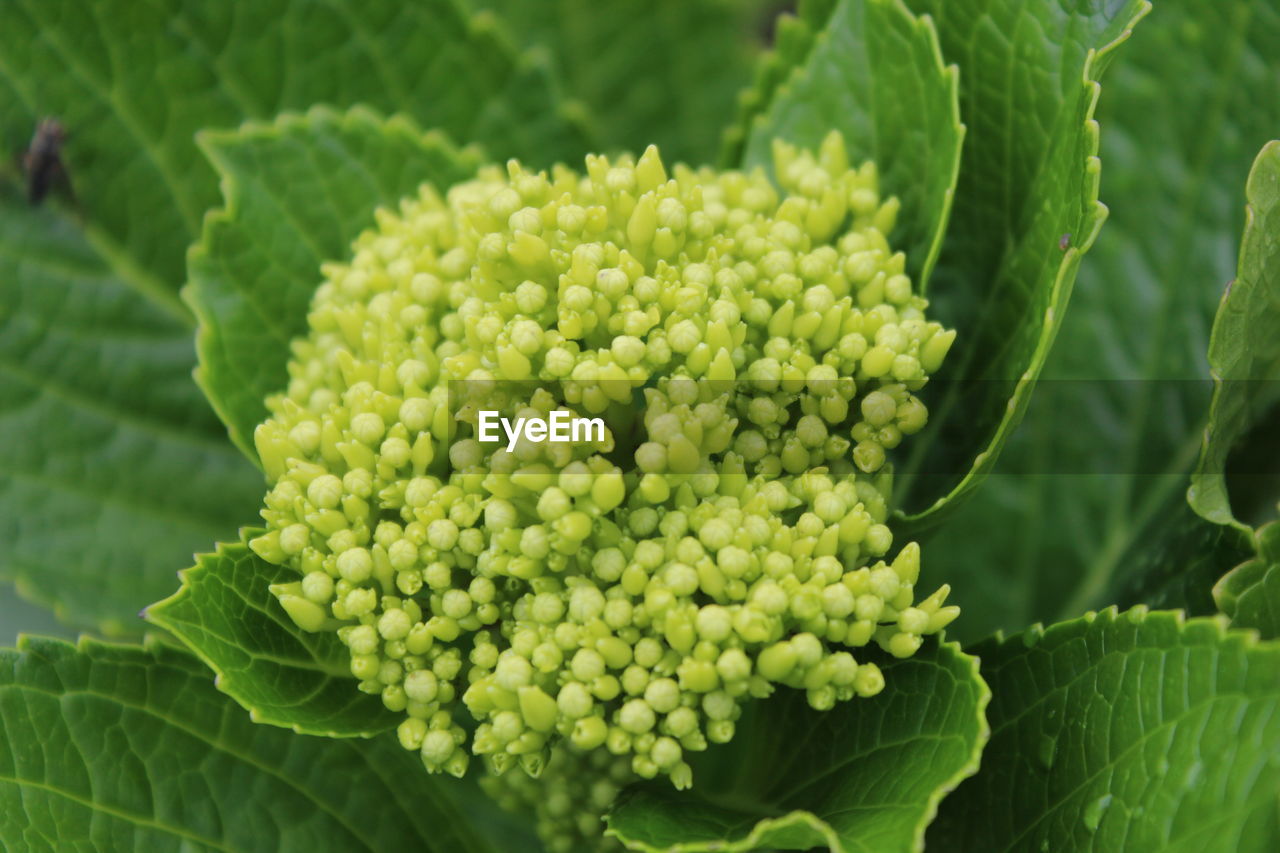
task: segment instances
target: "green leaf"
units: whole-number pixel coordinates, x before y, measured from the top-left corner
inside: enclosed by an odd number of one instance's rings
[[[551,81],[537,62],[519,58],[486,18],[470,17],[456,0],[403,3],[398,0],[266,0],[249,4],[188,4],[179,0],[48,3],[41,0],[18,0],[0,5],[0,136],[9,152],[23,149],[39,116],[56,115],[67,129],[65,160],[92,241],[112,263],[158,296],[173,300],[185,276],[184,250],[197,237],[203,213],[219,203],[216,177],[200,157],[193,138],[201,128],[229,126],[323,103],[345,108],[360,103],[388,113],[399,111],[461,139],[485,144],[495,157],[519,156],[541,164],[581,154],[582,138],[559,104]]]
[[[914,657],[884,666],[886,688],[877,698],[852,700],[824,713],[812,710],[800,692],[785,689],[770,699],[749,704],[731,745],[710,750],[695,761],[693,790],[680,793],[665,784],[632,788],[621,795],[608,817],[609,830],[632,849],[648,851],[737,851],[823,847],[835,851],[909,851],[922,849],[924,832],[940,801],[961,780],[974,773],[988,733],[984,712],[991,694],[978,674],[977,660],[961,652],[956,644],[932,645]]]
[[[1260,151],[1249,177],[1246,192],[1248,204],[1236,279],[1226,292],[1214,322],[1208,354],[1215,387],[1201,457],[1187,497],[1192,507],[1209,521],[1243,527],[1233,515],[1224,474],[1229,451],[1276,399],[1280,380],[1280,141],[1271,141]]]
[[[113,634],[142,631],[137,610],[171,590],[174,570],[239,522],[261,501],[263,477],[235,453],[190,377],[194,356],[189,326],[115,277],[69,221],[44,208],[32,208],[7,194],[0,199],[0,357],[0,578],[14,582],[24,597],[52,608],[68,623]]]
[[[945,58],[960,65],[961,111],[969,127],[956,197],[955,214],[930,291],[935,316],[958,329],[957,341],[931,406],[932,428],[914,442],[900,484],[911,523],[934,522],[944,508],[951,509],[983,479],[1021,417],[1052,344],[1084,252],[1092,246],[1107,212],[1099,200],[1098,126],[1093,113],[1101,89],[1097,81],[1118,46],[1151,5],[1144,0],[1109,3],[1051,0],[1011,3],[990,0],[912,0],[912,9],[934,14]]]
[[[1201,526],[1185,509],[1184,496],[1200,445],[1211,389],[1205,357],[1212,317],[1225,283],[1235,274],[1245,210],[1240,198],[1253,157],[1280,125],[1272,57],[1280,54],[1280,10],[1265,0],[1236,3],[1192,0],[1159,6],[1138,28],[1109,75],[1099,106],[1106,195],[1117,202],[1104,234],[1083,262],[1069,312],[1023,424],[1004,451],[995,473],[964,507],[926,543],[926,571],[951,580],[966,617],[955,627],[974,637],[996,629],[1075,617],[1089,607],[1126,601],[1172,602],[1167,585],[1148,597],[1134,571],[1151,551],[1175,555],[1164,577],[1192,563],[1191,554],[1161,545],[1157,537],[1181,532],[1180,522]],[[1209,587],[1234,561],[1205,573],[1195,599],[1205,601]],[[999,538],[984,534],[995,526],[1004,531]],[[1224,556],[1242,560],[1233,545]]]
[[[1257,555],[1223,576],[1213,588],[1213,596],[1222,612],[1232,619],[1232,627],[1256,629],[1265,639],[1280,637],[1280,520],[1261,527],[1256,536]]]
[[[147,608],[145,618],[173,634],[215,671],[217,687],[249,711],[255,722],[290,728],[300,733],[334,737],[367,736],[391,729],[399,718],[386,709],[379,697],[359,692],[350,670],[350,654],[333,632],[309,633],[299,629],[270,592],[269,585],[297,579],[291,570],[265,562],[242,543],[219,545],[216,553],[200,555],[195,566],[181,573],[182,587],[170,597]],[[244,541],[260,532],[245,530],[242,535]]]
[[[418,758],[391,739],[349,741],[304,737],[252,723],[243,712],[214,689],[202,664],[170,647],[152,642],[143,647],[109,645],[83,639],[76,647],[60,640],[23,638],[17,649],[0,651],[0,721],[7,736],[0,743],[0,846],[14,850],[278,851],[493,850],[463,818],[455,803],[463,794],[445,789],[463,783],[426,776]]]
[[[1280,791],[1280,646],[1259,643],[1250,633],[1224,631],[1221,619],[1184,620],[1179,614],[1137,609],[1121,614],[1113,609],[974,647],[994,696],[990,708],[992,735],[979,772],[946,799],[928,834],[930,848],[987,853],[1008,850],[1166,850],[1225,851],[1274,849],[1278,833],[1275,807]]]
[[[769,166],[773,140],[780,138],[815,149],[832,128],[842,131],[852,160],[873,159],[879,167],[883,192],[899,196],[903,208],[892,240],[906,253],[909,273],[924,287],[939,250],[957,180],[964,129],[960,122],[956,68],[945,68],[931,21],[913,16],[900,0],[841,0],[830,13],[823,28],[812,36],[806,51],[779,80],[766,105],[751,120],[742,157],[744,167]]]
[[[394,205],[429,181],[443,187],[472,176],[480,163],[475,151],[459,151],[437,134],[424,134],[403,117],[384,120],[361,108],[342,114],[319,107],[302,116],[288,115],[266,125],[247,125],[236,131],[201,134],[201,145],[222,176],[226,207],[207,216],[203,238],[190,255],[191,284],[186,295],[201,324],[196,341],[201,363],[196,378],[229,428],[233,440],[254,460],[253,430],[266,416],[265,397],[285,389],[290,340],[304,332],[312,294],[321,281],[321,263],[349,256],[351,243],[364,228],[372,225],[375,208]]]
[[[477,5],[493,9],[503,20],[508,31],[523,45],[545,47],[568,93],[584,102],[592,119],[592,133],[601,146],[638,152],[651,143],[657,144],[668,161],[683,161],[695,165],[711,162],[718,150],[721,132],[734,113],[737,93],[751,81],[751,60],[760,47],[759,25],[770,4],[759,0],[615,0],[606,4],[592,0],[482,0]]]

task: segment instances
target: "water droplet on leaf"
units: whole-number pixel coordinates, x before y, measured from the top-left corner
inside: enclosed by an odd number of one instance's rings
[[[1109,793],[1091,802],[1086,808],[1083,815],[1083,822],[1087,830],[1092,833],[1097,830],[1104,814],[1109,807],[1113,798]]]
[[[1038,757],[1041,764],[1046,768],[1051,767],[1056,750],[1056,739],[1046,734],[1041,734],[1038,747]]]

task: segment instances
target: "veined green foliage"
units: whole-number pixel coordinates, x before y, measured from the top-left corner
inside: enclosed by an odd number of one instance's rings
[[[221,174],[226,207],[206,216],[203,237],[190,254],[190,283],[185,296],[199,322],[196,339],[201,364],[195,376],[240,449],[256,461],[252,430],[266,415],[265,398],[284,385],[290,340],[306,328],[306,316],[321,262],[343,256],[355,235],[372,222],[375,208],[393,205],[427,181],[444,188],[473,174],[479,159],[474,151],[461,151],[437,133],[424,134],[404,118],[386,121],[360,108],[343,114],[319,107],[304,115],[283,116],[270,124],[253,124],[234,132],[211,132],[201,136],[201,144]],[[280,229],[282,210],[289,228]]]
[[[227,445],[223,429],[189,379],[194,357],[190,327],[160,303],[152,302],[109,269],[69,218],[47,210],[33,210],[8,192],[0,195],[0,463],[0,579],[15,584],[23,597],[51,607],[67,624],[115,635],[141,632],[137,611],[172,588],[174,567],[243,521],[261,496],[262,476]]]
[[[960,66],[961,112],[970,128],[954,203],[955,226],[949,232],[930,291],[955,325],[971,331],[953,367],[952,381],[943,389],[931,440],[920,444],[905,467],[915,482],[906,484],[908,519],[918,525],[955,509],[989,471],[1024,412],[1062,320],[1081,259],[1092,246],[1107,215],[1099,199],[1099,126],[1094,115],[1102,89],[1098,79],[1151,4],[1141,0],[1103,5],[1046,1],[1013,4],[992,0],[937,2],[911,2],[914,10],[932,15],[940,35],[944,55]]]
[[[1266,850],[1275,837],[1280,771],[1274,760],[1280,717],[1279,647],[1243,632],[1225,632],[1222,619],[1184,620],[1179,614],[1136,609],[1121,613],[1113,609],[1044,628],[1036,626],[1014,636],[986,641],[974,647],[994,696],[989,709],[991,740],[979,772],[947,798],[927,837],[931,846],[967,850],[1072,849],[1079,850],[1151,849]]]
[[[1256,629],[1263,637],[1273,639],[1280,636],[1280,573],[1280,522],[1272,521],[1256,532],[1256,555],[1233,569],[1221,578],[1213,588],[1213,596],[1222,612],[1231,618],[1233,627]]]
[[[367,737],[390,729],[396,721],[375,699],[352,691],[346,651],[333,636],[312,634],[299,630],[270,593],[270,584],[284,581],[289,575],[255,555],[244,543],[220,545],[215,553],[199,555],[196,565],[182,572],[182,587],[170,597],[145,609],[146,620],[174,635],[215,671],[217,687],[245,708],[255,722],[285,727],[300,733],[332,737]]]
[[[415,774],[410,759],[386,738],[358,742],[305,737],[253,723],[211,684],[206,668],[187,654],[154,639],[140,646],[23,638],[16,649],[0,650],[0,721],[6,736],[0,743],[0,841],[7,849],[36,851],[144,849],[157,851],[322,849],[380,851],[408,845],[416,849],[479,852],[506,849],[488,838],[484,821],[466,822],[466,810],[485,807],[475,789],[446,791],[432,780]]]

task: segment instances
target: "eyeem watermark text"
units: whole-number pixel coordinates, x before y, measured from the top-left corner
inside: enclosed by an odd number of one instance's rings
[[[532,417],[518,417],[513,420],[501,416],[497,410],[479,410],[478,415],[478,441],[486,443],[499,442],[505,433],[508,452],[514,450],[518,441],[522,437],[533,443],[549,442],[558,443],[604,442],[606,431],[604,421],[600,418],[585,418],[573,416],[568,411],[558,410],[550,412],[548,418]]]

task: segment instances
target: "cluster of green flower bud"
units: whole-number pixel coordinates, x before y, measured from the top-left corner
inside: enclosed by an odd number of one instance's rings
[[[636,779],[627,762],[603,750],[581,752],[561,746],[552,749],[545,769],[537,780],[521,773],[480,777],[481,788],[506,811],[532,814],[538,835],[542,838],[549,853],[577,853],[584,850],[611,853],[624,849],[616,839],[604,837],[603,816],[619,792]]]
[[[630,773],[690,785],[689,754],[731,739],[743,703],[782,686],[803,690],[815,709],[882,690],[884,676],[864,651],[870,643],[903,658],[956,617],[943,589],[918,602],[919,549],[911,543],[892,554],[885,453],[926,423],[917,392],[941,363],[954,334],[929,321],[887,239],[898,203],[880,199],[874,167],[849,168],[840,137],[832,135],[815,155],[780,144],[774,154],[781,195],[764,174],[665,168],[653,147],[637,160],[589,157],[585,173],[491,168],[441,197],[429,186],[358,239],[351,263],[327,265],[308,318],[310,333],[295,343],[287,392],[268,401],[272,416],[254,435],[271,487],[262,514],[269,529],[250,544],[263,559],[296,568],[300,579],[272,587],[283,608],[304,630],[335,631],[351,652],[351,670],[362,688],[405,716],[398,737],[431,770],[462,774],[475,754],[497,775],[517,765],[534,777],[565,750],[619,757]],[[514,417],[560,411],[600,416],[609,426],[604,442],[484,442],[475,418],[486,407]]]

